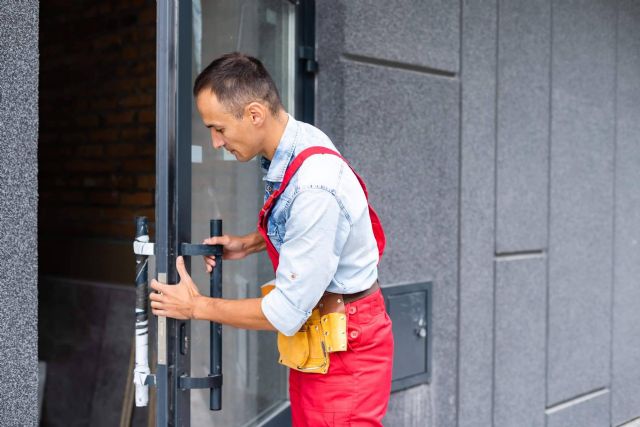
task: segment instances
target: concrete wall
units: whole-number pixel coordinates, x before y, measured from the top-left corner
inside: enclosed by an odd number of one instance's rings
[[[38,1],[4,1],[0,7],[0,231],[0,372],[0,424],[8,426],[36,426],[38,421],[37,310],[37,143],[38,117]]]
[[[640,415],[640,267],[640,198],[637,187],[640,156],[640,5],[632,1],[485,0],[480,2],[408,1],[373,2],[332,0],[317,2],[317,36],[318,60],[317,121],[364,176],[388,234],[388,252],[380,267],[383,284],[434,281],[432,382],[393,395],[387,419],[388,426],[615,426]]]

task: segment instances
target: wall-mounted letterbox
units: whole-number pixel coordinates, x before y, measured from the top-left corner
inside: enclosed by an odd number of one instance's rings
[[[431,340],[431,282],[424,283],[404,284],[388,286],[382,288],[387,310],[392,321],[395,347],[394,355],[392,392],[430,381]]]

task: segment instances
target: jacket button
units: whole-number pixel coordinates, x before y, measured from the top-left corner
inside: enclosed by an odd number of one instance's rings
[[[354,330],[350,332],[350,337],[354,339],[358,337],[358,331]]]
[[[356,313],[357,312],[357,308],[354,306],[350,306],[348,312],[348,313],[352,315]]]

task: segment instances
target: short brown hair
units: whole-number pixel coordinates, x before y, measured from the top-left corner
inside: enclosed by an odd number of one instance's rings
[[[272,114],[276,115],[281,108],[283,108],[276,85],[264,66],[258,59],[238,52],[233,52],[224,55],[212,61],[197,77],[194,84],[193,93],[196,98],[202,91],[207,89],[215,94],[219,102],[232,114],[238,119],[242,117],[246,104],[255,101],[262,101],[267,105]]]

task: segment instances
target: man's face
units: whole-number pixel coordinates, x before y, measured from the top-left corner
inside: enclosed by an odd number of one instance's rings
[[[216,95],[208,90],[203,90],[198,95],[196,99],[196,105],[204,124],[210,129],[212,141],[212,145],[216,150],[222,147],[235,156],[237,160],[244,162],[248,161],[261,152],[261,136],[259,130],[253,125],[250,114],[245,110],[242,118],[238,119],[226,110],[224,106],[218,101]]]

